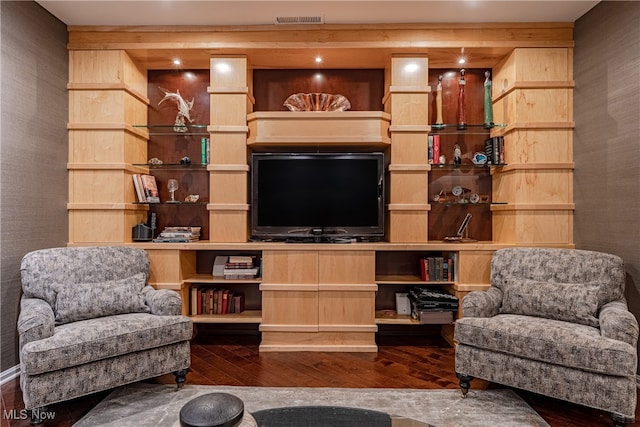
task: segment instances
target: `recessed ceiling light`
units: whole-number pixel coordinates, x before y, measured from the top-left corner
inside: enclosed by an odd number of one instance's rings
[[[172,61],[174,65],[181,65],[181,60],[176,58],[177,59],[173,59],[173,61]]]
[[[462,64],[466,63],[465,52],[464,46],[463,48],[461,48],[460,56],[457,63]]]
[[[323,61],[322,57],[318,56],[315,57],[315,62],[317,63],[321,63]]]
[[[231,71],[231,67],[228,63],[224,62],[217,62],[215,65],[215,69],[220,73],[225,74],[230,72]]]
[[[411,73],[417,72],[420,68],[420,67],[417,63],[413,62],[406,64],[404,68],[405,71]]]

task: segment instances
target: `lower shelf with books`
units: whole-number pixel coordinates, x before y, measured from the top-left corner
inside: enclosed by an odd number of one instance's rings
[[[262,320],[262,296],[259,287],[262,280],[260,276],[261,256],[261,251],[250,250],[244,251],[201,250],[196,252],[195,265],[195,272],[183,280],[183,284],[188,287],[188,305],[185,310],[195,323],[244,324],[254,323],[259,324]]]
[[[259,289],[260,279],[247,279],[243,280],[227,279],[210,275],[200,274],[185,280],[189,285],[189,314],[196,323],[260,323],[262,318],[261,307],[261,293]]]
[[[412,284],[378,284],[375,303],[375,318],[376,324],[416,325],[421,324],[449,324],[454,322],[458,308],[458,299],[449,293],[445,286],[441,286],[441,281],[436,284],[427,282],[416,282]]]
[[[457,314],[458,304],[457,298],[449,293],[446,289],[456,284],[457,275],[457,252],[441,251],[377,251],[376,256],[376,270],[375,279],[378,286],[375,303],[375,314],[376,324],[414,325],[423,324],[449,324],[453,322]]]

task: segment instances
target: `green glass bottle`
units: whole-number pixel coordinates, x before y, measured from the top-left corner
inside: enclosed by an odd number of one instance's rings
[[[205,164],[209,163],[207,161],[207,150],[207,138],[203,137],[201,139],[201,164],[205,165]]]

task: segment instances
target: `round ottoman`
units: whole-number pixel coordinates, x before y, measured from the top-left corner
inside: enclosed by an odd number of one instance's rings
[[[234,395],[216,392],[199,396],[186,403],[180,410],[180,425],[183,427],[224,427],[257,426],[253,418],[249,413],[245,414],[243,401]]]

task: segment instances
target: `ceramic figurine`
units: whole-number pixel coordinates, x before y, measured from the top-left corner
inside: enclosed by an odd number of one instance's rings
[[[457,144],[455,144],[454,147],[453,158],[454,164],[459,165],[462,163],[462,156],[460,146]]]

